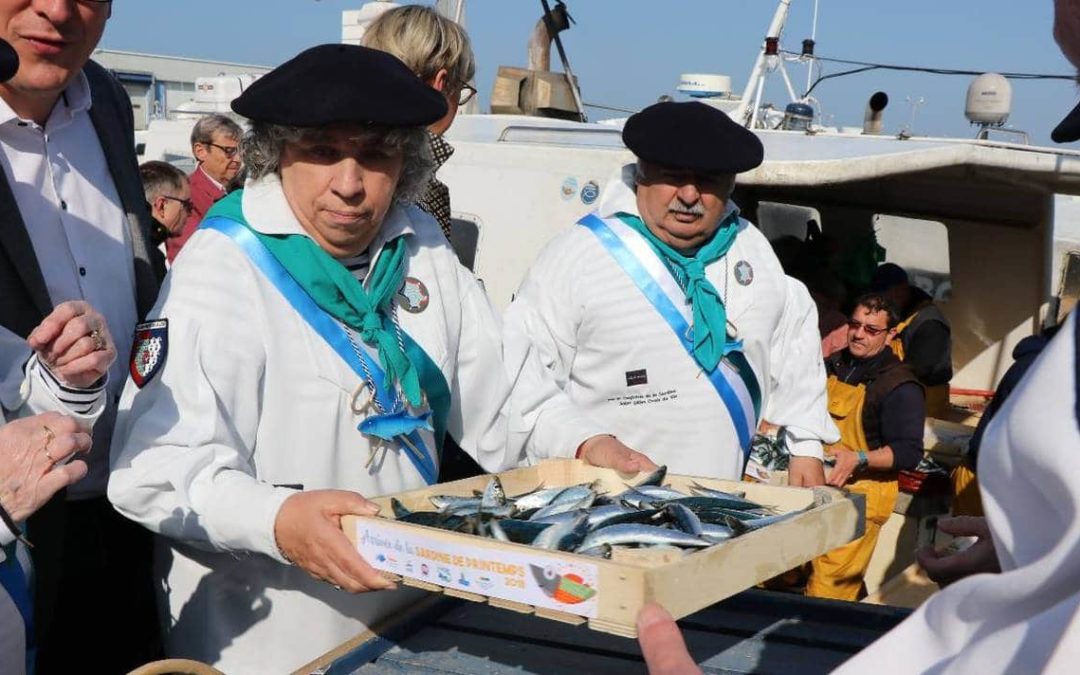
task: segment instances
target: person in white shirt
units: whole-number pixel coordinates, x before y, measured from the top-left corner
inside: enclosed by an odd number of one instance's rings
[[[536,352],[572,400],[621,439],[678,473],[736,479],[742,476],[751,439],[763,419],[782,428],[792,456],[790,475],[793,486],[823,484],[822,445],[840,438],[826,410],[826,392],[815,306],[804,286],[785,275],[766,238],[740,214],[730,197],[736,175],[761,163],[763,149],[756,136],[705,104],[664,102],[649,107],[627,119],[622,139],[639,160],[622,168],[605,186],[596,211],[552,240],[536,259],[503,319],[507,354]]]
[[[145,204],[135,153],[131,100],[117,78],[89,58],[101,38],[112,9],[112,2],[51,2],[0,0],[0,38],[9,42],[20,60],[17,72],[0,89],[0,325],[24,339],[58,305],[66,301],[87,301],[101,313],[117,343],[117,352],[128,354],[134,325],[152,305],[165,272],[163,259],[150,244],[151,219]],[[28,526],[34,531],[35,603],[40,610],[36,627],[40,641],[37,675],[70,672],[88,667],[104,672],[126,672],[159,654],[150,575],[151,536],[115,513],[104,496],[115,406],[126,377],[126,362],[117,360],[106,383],[106,404],[87,460],[88,474],[34,514]],[[100,620],[99,607],[110,604],[120,592],[127,599],[126,610],[107,623]],[[101,649],[118,632],[128,639]]]
[[[578,447],[588,461],[629,471],[655,466],[579,415],[534,361],[504,362],[498,318],[478,282],[458,261],[434,219],[412,204],[431,171],[424,127],[446,114],[446,101],[389,54],[355,45],[326,45],[309,49],[256,81],[232,106],[253,125],[241,143],[249,176],[244,188],[217,202],[175,263],[147,323],[139,327],[114,445],[109,497],[120,512],[163,536],[162,603],[169,655],[199,659],[232,674],[291,671],[417,600],[416,591],[397,590],[361,558],[340,530],[340,516],[376,512],[364,497],[415,489],[436,481],[440,438],[448,433],[489,472],[516,466],[528,445],[533,456],[573,454]],[[520,398],[511,383],[529,383]]]
[[[31,599],[32,573],[23,522],[58,492],[85,477],[88,465],[72,457],[91,448],[89,431],[105,407],[104,375],[117,355],[103,318],[83,302],[70,302],[59,305],[25,340],[0,327],[0,672],[15,675],[33,671],[36,640]]]

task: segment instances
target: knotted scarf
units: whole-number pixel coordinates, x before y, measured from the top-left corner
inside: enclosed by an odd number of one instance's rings
[[[691,256],[683,254],[662,241],[650,231],[641,218],[624,212],[616,214],[618,218],[645,238],[683,289],[692,309],[694,358],[705,371],[711,373],[717,366],[721,358],[734,347],[727,342],[727,318],[723,299],[714,286],[705,276],[705,270],[709,265],[723,257],[731,247],[737,235],[739,220],[737,211],[732,211],[722,222],[710,240]]]
[[[315,302],[319,307],[357,333],[366,344],[375,348],[389,388],[397,382],[408,403],[415,407],[422,404],[422,392],[417,369],[402,348],[391,316],[390,305],[405,279],[406,239],[398,237],[385,244],[373,264],[365,284],[361,284],[348,269],[317,245],[310,237],[300,234],[279,235],[259,233],[244,222],[240,221],[251,231]],[[241,193],[237,190],[214,205],[207,218],[240,208]]]

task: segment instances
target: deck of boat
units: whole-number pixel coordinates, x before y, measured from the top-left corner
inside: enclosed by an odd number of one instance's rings
[[[636,641],[458,599],[434,596],[394,624],[380,631],[380,635],[369,634],[347,644],[303,670],[328,675],[385,675],[406,673],[503,675],[562,673],[616,675],[646,672]],[[679,621],[690,650],[705,673],[827,673],[908,616],[909,611],[891,607],[823,600],[752,589]]]

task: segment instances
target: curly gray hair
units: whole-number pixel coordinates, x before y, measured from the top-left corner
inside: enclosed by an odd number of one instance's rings
[[[364,128],[363,135],[375,137],[382,148],[400,153],[404,159],[402,170],[394,195],[396,202],[413,203],[423,195],[435,167],[426,129],[418,127],[386,127],[373,125]],[[258,179],[273,173],[280,173],[280,158],[286,144],[301,142],[325,130],[318,128],[301,128],[253,121],[251,128],[240,141],[240,151],[249,178]]]

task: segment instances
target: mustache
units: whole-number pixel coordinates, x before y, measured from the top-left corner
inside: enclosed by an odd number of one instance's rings
[[[667,210],[674,213],[694,215],[700,216],[705,214],[705,208],[701,202],[697,202],[690,206],[684,205],[677,197],[670,202]]]

